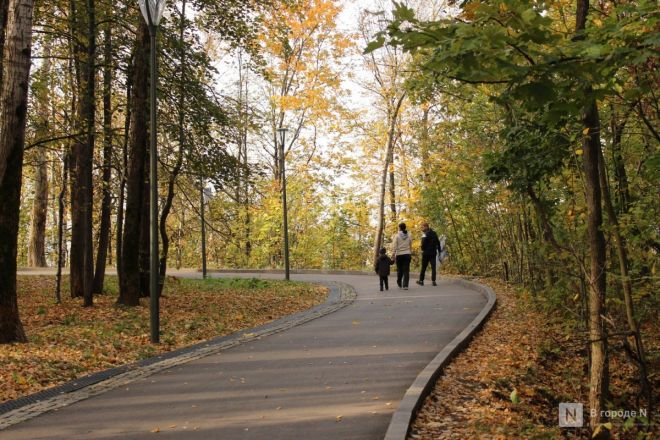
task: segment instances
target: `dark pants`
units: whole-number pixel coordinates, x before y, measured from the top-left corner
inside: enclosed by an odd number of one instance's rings
[[[386,276],[380,276],[380,290],[382,291],[384,287],[386,291],[387,289],[388,291],[388,277]]]
[[[436,280],[436,254],[432,255],[422,255],[421,269],[420,274],[420,281],[424,281],[426,269],[430,262],[432,272],[431,275],[431,279],[434,283]]]
[[[397,277],[397,285],[400,287],[408,287],[409,283],[409,278],[411,258],[411,254],[406,254],[402,255],[396,255]]]

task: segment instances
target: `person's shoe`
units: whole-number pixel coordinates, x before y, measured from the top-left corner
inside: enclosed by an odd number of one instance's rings
[[[398,287],[401,288],[402,288],[402,286],[400,282],[397,282]]]
[[[434,280],[432,283],[433,286],[437,286],[437,284]]]
[[[403,290],[408,290],[408,287],[403,287]]]
[[[380,288],[381,293],[383,290],[383,288]]]
[[[417,280],[416,283],[417,284],[421,286],[425,285],[423,284],[425,283],[421,280]]]

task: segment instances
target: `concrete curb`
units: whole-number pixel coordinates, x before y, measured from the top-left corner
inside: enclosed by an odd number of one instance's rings
[[[286,330],[326,315],[345,307],[353,302],[357,296],[355,289],[347,284],[336,282],[317,282],[331,289],[326,302],[301,312],[283,317],[261,326],[236,332],[229,335],[218,337],[137,362],[94,373],[39,392],[0,404],[0,431],[8,427],[45,413],[127,384],[133,381],[193,360],[208,356],[244,343]]]
[[[314,269],[297,269],[289,271],[292,274],[310,274],[333,275],[372,275],[372,273],[367,271],[351,270],[336,270]],[[284,270],[280,269],[208,269],[206,273],[217,273],[221,274],[226,273],[250,273],[273,274],[284,274]],[[197,272],[201,272],[201,269],[197,269]]]
[[[469,325],[446,346],[438,354],[424,369],[418,376],[406,392],[397,410],[393,415],[385,435],[385,440],[405,440],[409,433],[411,424],[426,398],[431,392],[444,367],[460,352],[468,345],[472,337],[482,326],[493,309],[496,303],[496,296],[493,290],[489,287],[459,278],[449,278],[451,282],[482,293],[486,297],[487,302],[480,312]]]

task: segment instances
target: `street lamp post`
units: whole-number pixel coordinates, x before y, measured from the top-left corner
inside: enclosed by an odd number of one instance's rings
[[[288,224],[286,189],[285,158],[285,141],[287,128],[281,127],[277,129],[279,137],[280,149],[280,167],[281,179],[282,197],[283,219],[284,258],[285,280],[290,280],[289,251]]]
[[[207,275],[206,243],[206,236],[205,213],[205,207],[206,199],[205,188],[202,177],[200,179],[200,210],[201,232],[201,242],[202,264],[202,275],[203,279],[206,279]]]
[[[151,72],[150,85],[150,191],[150,289],[151,343],[159,343],[159,307],[158,284],[158,231],[157,227],[158,219],[157,159],[156,139],[157,135],[157,98],[156,37],[159,23],[164,12],[165,0],[139,0],[139,6],[148,26],[150,35],[150,68]]]

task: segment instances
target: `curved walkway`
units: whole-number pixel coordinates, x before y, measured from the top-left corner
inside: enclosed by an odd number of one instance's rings
[[[283,439],[383,439],[392,416],[409,386],[433,358],[478,315],[487,300],[482,294],[447,280],[440,279],[437,287],[416,285],[407,291],[395,288],[385,293],[378,292],[376,276],[304,274],[291,276],[296,280],[338,282],[353,285],[358,293],[354,303],[333,313],[279,333],[247,342],[239,346],[171,368],[0,431],[2,439],[139,439],[152,437],[176,439]],[[281,274],[259,276],[281,278]]]

